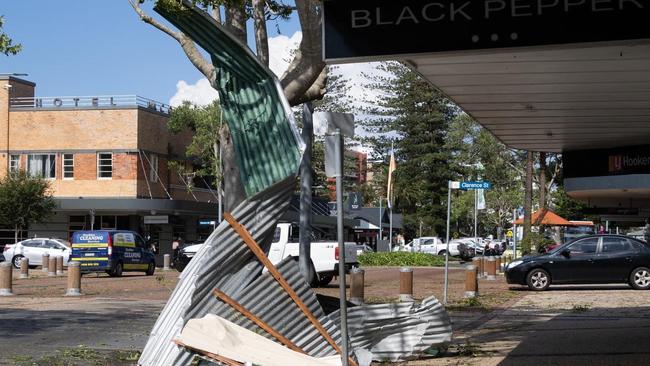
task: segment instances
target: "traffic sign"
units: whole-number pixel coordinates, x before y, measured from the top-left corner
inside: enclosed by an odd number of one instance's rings
[[[477,181],[473,182],[469,181],[471,182],[461,182],[460,185],[460,189],[466,190],[487,189],[491,189],[492,185],[491,182],[485,181]]]

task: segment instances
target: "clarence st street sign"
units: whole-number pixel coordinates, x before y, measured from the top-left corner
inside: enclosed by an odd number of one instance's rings
[[[650,2],[645,0],[423,0],[324,0],[324,55],[327,60],[345,59],[464,50],[623,40],[650,38]]]
[[[477,181],[475,182],[460,182],[460,189],[465,190],[487,189],[491,189],[492,185],[491,182],[485,181]]]

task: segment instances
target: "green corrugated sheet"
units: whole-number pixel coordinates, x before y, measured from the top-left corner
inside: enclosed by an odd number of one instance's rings
[[[187,11],[169,13],[163,8],[155,8],[158,12],[210,54],[213,63],[219,72],[214,88],[218,91],[225,118],[230,128],[245,191],[249,198],[289,176],[297,174],[301,157],[302,143],[297,133],[288,103],[274,74],[266,66],[261,65],[249,49],[233,38],[203,11],[194,7],[190,1],[182,1]]]

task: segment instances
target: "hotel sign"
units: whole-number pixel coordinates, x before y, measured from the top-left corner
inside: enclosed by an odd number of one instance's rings
[[[650,38],[650,0],[452,0],[448,1],[414,0],[324,0],[324,57],[330,60],[451,51],[621,40]]]

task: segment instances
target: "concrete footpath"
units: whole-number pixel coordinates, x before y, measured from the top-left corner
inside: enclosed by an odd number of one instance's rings
[[[409,362],[408,365],[588,365],[645,365],[650,363],[650,292],[633,290],[626,286],[602,286],[596,287],[568,286],[541,293],[531,292],[508,308],[491,314],[484,315],[485,322],[476,327],[457,333],[452,347],[444,357]]]

